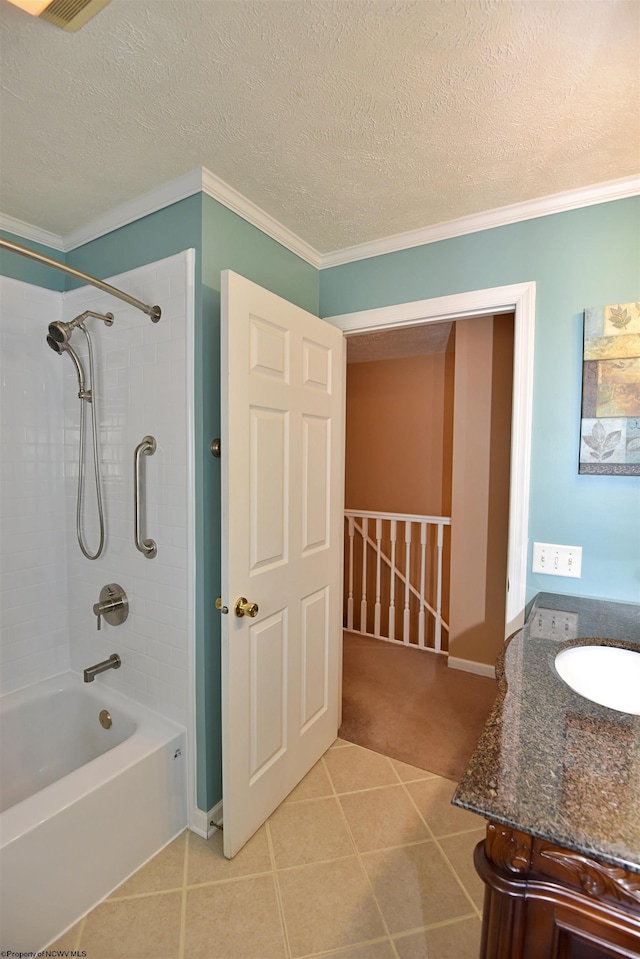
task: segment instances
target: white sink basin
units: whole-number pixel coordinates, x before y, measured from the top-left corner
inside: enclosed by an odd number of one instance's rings
[[[610,646],[587,645],[568,648],[558,653],[555,659],[555,666],[559,675],[575,692],[592,701],[615,710],[640,716],[640,651],[619,648]]]

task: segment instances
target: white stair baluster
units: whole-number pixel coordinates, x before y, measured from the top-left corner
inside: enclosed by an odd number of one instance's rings
[[[404,614],[403,631],[403,642],[408,645],[409,644],[410,624],[410,611],[409,607],[410,587],[410,562],[412,529],[412,523],[405,520],[405,571],[404,569],[405,581]]]
[[[349,552],[348,583],[347,618],[347,628],[353,631],[354,595],[354,518],[349,515],[348,520]]]
[[[397,526],[397,522],[394,518],[390,524],[391,557],[390,586],[389,622],[388,631],[388,638],[395,641],[395,580],[396,576],[395,561],[396,546]]]
[[[441,613],[442,591],[442,571],[443,549],[443,530],[444,528],[442,523],[438,523],[437,532],[437,588],[436,605],[435,628],[435,648],[437,652],[441,652],[441,630],[442,618]]]
[[[374,634],[380,638],[381,618],[381,550],[382,528],[382,519],[376,519],[376,592],[374,614]]]
[[[347,629],[357,629],[362,634],[438,652],[442,652],[442,628],[449,629],[442,615],[444,525],[451,526],[451,517],[345,510],[347,521],[346,533],[349,537],[348,568],[345,579]],[[430,562],[428,553],[430,529],[437,526],[437,581],[435,587],[436,596],[432,597],[429,576]],[[362,589],[359,598],[355,594],[355,534],[362,538]],[[383,577],[389,570],[388,631],[383,627],[382,610]],[[405,523],[405,556],[403,565],[397,566],[398,523]],[[372,632],[368,632],[368,574],[372,581],[372,591],[375,595]],[[396,621],[397,580],[405,586],[401,626]],[[418,557],[412,549],[414,542],[417,550],[418,538],[414,525],[420,526],[420,582],[411,582],[412,571],[417,575]],[[412,595],[417,603],[417,635],[412,639]],[[373,570],[368,570],[368,550],[375,551],[375,588],[373,584]],[[428,615],[434,619],[434,643],[429,640]],[[389,523],[389,554],[385,546],[385,525]],[[357,627],[355,621],[355,606],[360,603],[360,619]]]
[[[427,532],[427,526],[426,522],[420,522],[421,561],[420,584],[419,617],[419,646],[424,649],[425,643],[425,599],[426,577],[426,554]]]
[[[368,517],[364,516],[362,520],[362,538],[363,542],[362,565],[362,586],[360,616],[360,632],[366,634],[367,630],[367,584],[366,580],[367,568],[367,550],[368,546],[367,542],[368,534]]]

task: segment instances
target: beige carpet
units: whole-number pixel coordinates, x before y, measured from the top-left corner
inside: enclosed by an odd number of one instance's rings
[[[493,679],[447,668],[445,657],[345,632],[344,637],[343,702],[343,723],[339,732],[341,738],[450,779],[459,778],[472,752],[497,693],[497,684]]]

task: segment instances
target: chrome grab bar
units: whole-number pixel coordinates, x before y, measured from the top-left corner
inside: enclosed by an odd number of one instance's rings
[[[141,515],[142,496],[140,470],[140,459],[142,455],[154,455],[157,445],[154,436],[146,435],[134,451],[134,539],[136,548],[148,558],[154,558],[157,554],[157,546],[154,540],[143,538],[141,528]]]

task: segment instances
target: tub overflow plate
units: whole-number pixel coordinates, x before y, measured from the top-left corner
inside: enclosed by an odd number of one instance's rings
[[[99,712],[99,719],[101,726],[105,729],[111,728],[112,724],[112,719],[109,712],[105,708]]]

